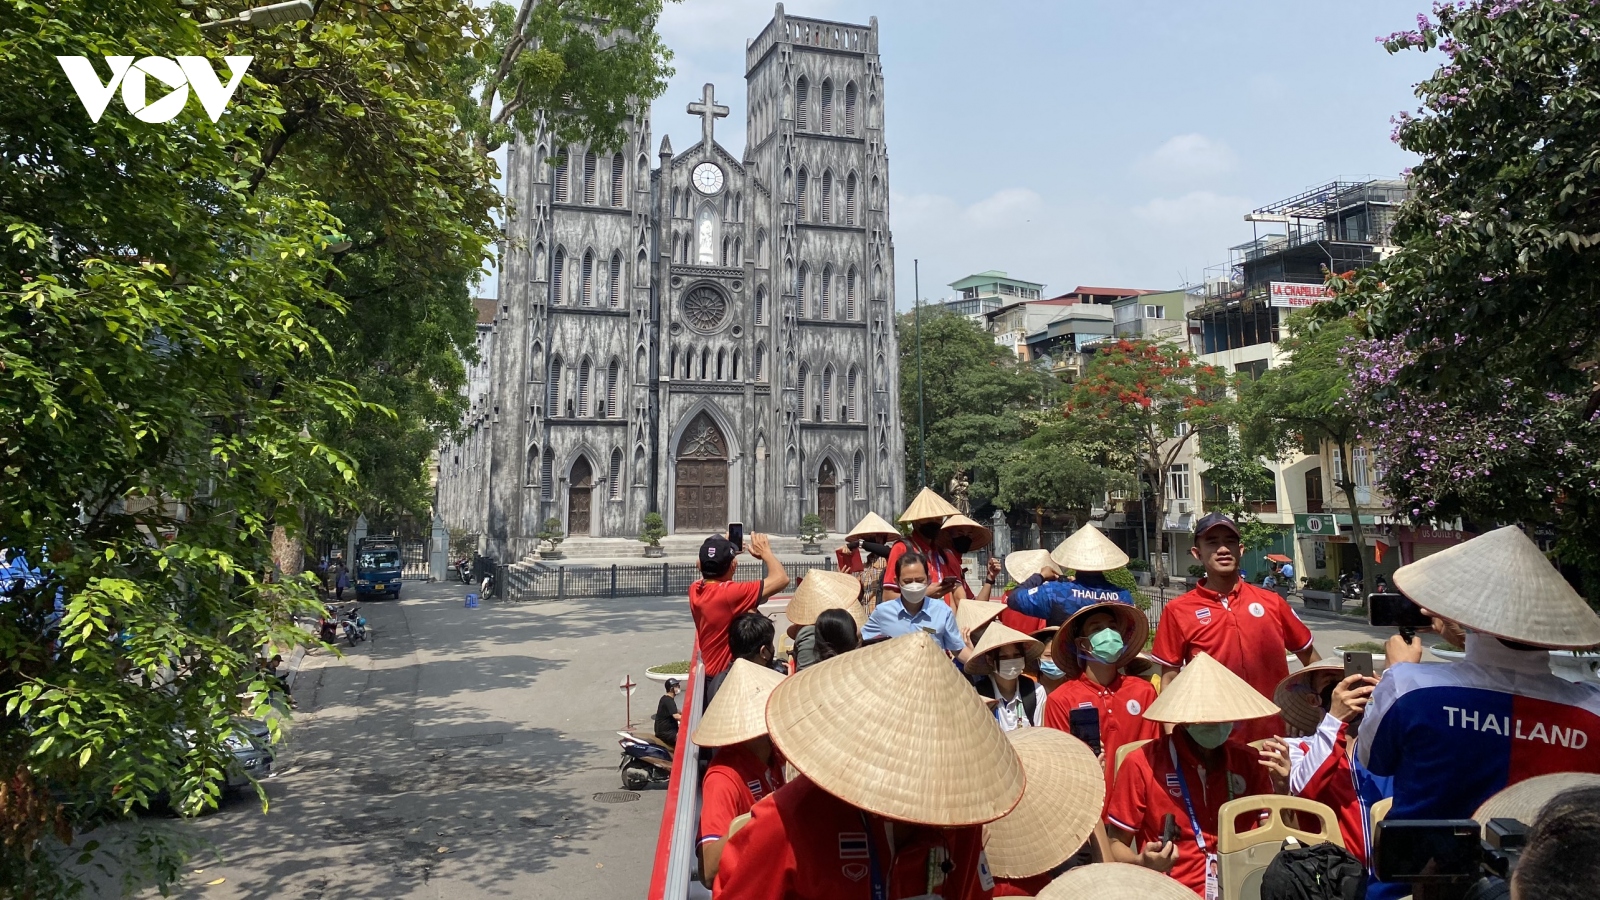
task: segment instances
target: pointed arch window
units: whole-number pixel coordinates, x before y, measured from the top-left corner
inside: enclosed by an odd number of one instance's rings
[[[585,154],[584,165],[584,202],[588,204],[595,204],[597,194],[597,156],[592,150]]]
[[[802,76],[797,80],[795,87],[795,120],[797,130],[804,131],[809,129],[808,105],[809,93],[809,85],[806,77]]]
[[[555,490],[554,477],[554,452],[547,446],[543,452],[540,468],[541,477],[540,482],[541,498],[546,499],[553,499]]]
[[[565,254],[564,249],[558,248],[553,257],[550,278],[550,304],[555,305],[561,305],[563,298],[563,282],[565,263]]]
[[[845,219],[844,224],[851,226],[857,225],[857,176],[852,171],[847,178],[845,192]]]
[[[727,268],[730,264],[730,259],[731,239],[725,237],[722,242],[721,247],[720,265]]]
[[[553,192],[555,202],[568,202],[570,198],[570,178],[568,160],[566,154],[559,155],[555,162],[553,180]]]
[[[710,370],[711,359],[709,347],[701,352],[698,374],[700,380],[707,380]]]
[[[824,173],[821,188],[821,212],[820,221],[826,224],[832,222],[832,201],[833,179],[832,173],[829,171]]]
[[[833,129],[833,85],[831,80],[825,80],[821,86],[820,107],[820,130],[825,133],[831,133]]]
[[[612,451],[610,462],[608,485],[608,495],[610,500],[619,500],[621,496],[622,467],[623,453],[619,448]]]
[[[844,105],[844,134],[853,136],[856,132],[857,87],[853,81],[846,85]]]
[[[851,478],[853,498],[857,500],[865,499],[864,478],[864,454],[859,450],[854,453],[852,465],[852,474]]]
[[[809,268],[807,264],[802,263],[797,273],[794,289],[797,310],[804,311],[805,307],[807,282],[809,277]]]
[[[620,306],[621,298],[622,272],[622,258],[620,252],[614,252],[610,260],[607,287],[607,299],[609,307],[616,308]]]
[[[625,167],[623,155],[615,154],[612,160],[610,185],[611,205],[615,207],[623,206],[623,196],[625,175],[624,171]]]
[[[796,397],[798,409],[798,418],[803,421],[809,419],[809,411],[807,403],[807,392],[809,376],[809,368],[807,364],[802,362],[799,367],[796,385]]]
[[[765,287],[763,286],[757,288],[754,301],[754,323],[759,326],[766,324],[766,315],[767,295]]]
[[[726,350],[719,350],[716,357],[715,376],[715,380],[720,381],[726,380]]]
[[[525,487],[536,487],[539,483],[539,448],[536,443],[528,447],[525,463]],[[456,456],[456,463],[459,464],[459,456]]]
[[[799,172],[796,181],[795,199],[797,220],[805,222],[808,218],[808,172],[803,167]]]
[[[583,307],[592,307],[594,303],[594,259],[592,251],[586,251],[582,257],[581,266],[580,302]]]
[[[758,266],[766,266],[767,234],[765,229],[758,229],[756,237],[755,252],[755,264]]]
[[[765,361],[766,349],[764,343],[758,343],[754,351],[753,364],[753,377],[756,382],[760,383],[765,382],[766,378],[765,368],[766,360]]]
[[[819,319],[832,319],[832,311],[831,283],[833,279],[831,265],[825,265],[820,278],[818,296],[818,308],[817,313]]]
[[[608,366],[605,405],[602,415],[606,417],[615,418],[620,417],[620,397],[619,393],[620,371],[620,362],[617,358],[613,358]]]
[[[847,373],[845,402],[846,421],[853,422],[860,422],[858,404],[858,371],[855,366],[851,366]]]
[[[833,406],[834,369],[831,364],[825,367],[822,373],[820,390],[821,420],[831,421],[835,418]]]
[[[845,319],[852,321],[857,320],[858,316],[856,297],[856,289],[857,275],[853,266],[847,273],[845,281]]]
[[[552,358],[548,368],[547,383],[546,411],[548,416],[555,417],[560,415],[561,407],[561,392],[562,362],[561,357],[558,355]]]
[[[588,417],[591,412],[590,382],[591,376],[591,365],[590,360],[586,357],[581,360],[578,376],[577,391],[577,416],[582,417]]]
[[[732,353],[731,358],[731,365],[729,373],[729,381],[738,381],[740,378],[740,370],[741,354],[739,350],[735,349]]]
[[[636,261],[636,283],[643,286],[648,275],[648,256],[646,251],[641,248]]]

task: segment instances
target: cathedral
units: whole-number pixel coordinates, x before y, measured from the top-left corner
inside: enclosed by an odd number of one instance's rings
[[[740,521],[748,530],[796,535],[803,515],[816,513],[830,532],[843,532],[870,509],[888,515],[902,506],[904,476],[887,157],[883,134],[884,91],[875,18],[865,26],[787,16],[779,3],[773,19],[746,48],[747,125],[744,151],[738,155],[717,142],[716,120],[728,114],[709,83],[687,112],[698,119],[699,141],[677,153],[665,135],[654,149],[648,120],[631,123],[625,150],[602,154],[583,146],[552,146],[546,134],[521,135],[507,150],[506,187],[509,204],[497,301],[479,303],[479,362],[469,370],[470,407],[461,439],[439,448],[438,511],[450,526],[483,534],[490,552],[507,561],[534,551],[543,522],[556,517],[568,536],[636,538],[646,513],[659,512],[672,533],[706,533]]]

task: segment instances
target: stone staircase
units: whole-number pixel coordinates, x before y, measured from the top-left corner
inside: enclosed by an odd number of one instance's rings
[[[546,564],[581,565],[591,561],[609,563],[636,560],[641,564],[660,562],[663,558],[645,559],[644,544],[632,538],[598,538],[582,536],[565,539],[559,547],[564,557],[559,560],[541,560]],[[662,538],[661,543],[667,561],[691,561],[695,559],[701,544],[707,535],[703,533],[675,533]],[[795,536],[769,535],[773,549],[781,557],[801,557],[803,543]],[[536,553],[525,557],[517,564],[542,562]],[[831,550],[834,545],[825,541],[822,545],[825,552]]]

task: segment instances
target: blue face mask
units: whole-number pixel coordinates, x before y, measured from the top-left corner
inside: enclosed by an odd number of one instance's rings
[[[1040,672],[1045,676],[1051,678],[1063,678],[1065,673],[1051,659],[1041,659],[1038,664]]]

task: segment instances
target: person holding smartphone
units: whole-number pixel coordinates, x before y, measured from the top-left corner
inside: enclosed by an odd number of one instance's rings
[[[1160,737],[1160,726],[1142,715],[1156,699],[1157,693],[1149,681],[1124,674],[1120,668],[1133,660],[1142,649],[1150,629],[1144,612],[1131,604],[1105,603],[1086,607],[1075,614],[1057,631],[1050,654],[1067,679],[1048,697],[1044,720],[1045,726],[1072,733],[1072,713],[1081,710],[1095,710],[1098,714],[1098,738],[1102,751],[1101,760],[1108,788],[1112,785],[1117,750],[1126,744]]]
[[[709,682],[731,666],[733,658],[729,645],[729,627],[736,617],[755,608],[787,587],[790,581],[787,571],[772,549],[766,535],[758,533],[749,537],[749,553],[766,563],[768,573],[762,581],[734,581],[740,548],[723,535],[712,535],[703,542],[699,554],[699,566],[702,578],[689,586],[689,604],[706,678]],[[705,703],[711,703],[712,691],[705,692]]]

